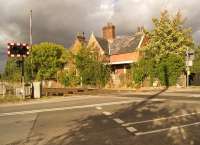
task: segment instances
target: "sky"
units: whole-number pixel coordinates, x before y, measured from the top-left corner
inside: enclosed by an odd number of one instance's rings
[[[193,36],[196,42],[200,42],[200,8],[199,10],[200,0],[57,0],[0,0],[0,71],[2,71],[6,61],[6,44],[11,41],[20,42],[29,42],[29,14],[31,9],[33,12],[33,43],[36,44],[45,41],[53,42],[61,44],[68,48],[71,46],[78,32],[85,32],[86,36],[93,32],[97,35],[101,37],[101,28],[108,22],[112,22],[116,27],[117,35],[123,35],[129,33],[135,32],[138,26],[143,26],[148,29],[152,29],[152,18],[159,17],[160,11],[167,10],[174,15],[177,11],[181,11],[183,15],[187,19],[186,24],[187,27],[191,27],[193,31]]]

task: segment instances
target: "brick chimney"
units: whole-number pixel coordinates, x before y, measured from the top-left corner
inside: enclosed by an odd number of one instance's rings
[[[111,23],[107,23],[107,25],[103,27],[102,31],[103,33],[103,38],[108,40],[109,42],[113,42],[113,40],[114,40],[116,36],[115,31],[115,26]]]
[[[79,41],[81,42],[85,42],[85,39],[84,32],[82,33],[77,33],[77,36],[76,36]]]

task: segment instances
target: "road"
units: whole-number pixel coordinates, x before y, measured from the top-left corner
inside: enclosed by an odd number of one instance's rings
[[[45,101],[38,101],[31,103],[16,105],[4,105],[0,106],[0,145],[200,145],[200,100],[198,96],[200,92],[149,92],[135,93],[126,91],[128,92],[105,93],[103,94],[76,96],[69,96],[64,98],[52,99]]]

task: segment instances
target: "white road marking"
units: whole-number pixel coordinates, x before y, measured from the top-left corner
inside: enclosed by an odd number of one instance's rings
[[[0,117],[6,116],[21,115],[28,114],[32,114],[44,112],[50,112],[55,111],[70,110],[76,109],[91,108],[101,106],[119,105],[122,104],[129,104],[137,101],[133,100],[129,100],[127,101],[121,101],[111,102],[105,103],[95,104],[85,105],[77,106],[63,107],[57,108],[43,109],[39,109],[26,111],[14,112],[0,113]]]
[[[110,112],[105,112],[107,111],[101,113],[105,114],[103,115],[109,116],[113,114]]]
[[[119,118],[115,118],[113,119],[116,123],[121,124],[123,124],[125,122]]]
[[[102,110],[102,107],[96,107],[97,110]]]
[[[127,130],[132,133],[137,132],[137,129],[133,127],[126,127],[126,131]]]
[[[99,96],[91,96],[87,95],[89,96],[81,96],[65,97],[56,98],[44,99],[34,100],[29,102],[29,101],[20,102],[19,104],[2,104],[1,103],[0,108],[3,107],[8,107],[13,106],[11,107],[16,106],[20,106],[24,105],[22,106],[29,105],[37,104],[52,103],[65,102],[76,101],[88,99],[99,98]]]
[[[178,126],[175,126],[167,128],[155,130],[143,132],[141,132],[136,133],[134,134],[138,136],[151,134],[158,133],[170,130],[175,130],[180,128],[184,128],[192,126],[200,125],[200,122],[196,122],[196,123],[187,124]]]
[[[154,119],[141,121],[135,122],[131,122],[121,125],[124,126],[128,126],[132,125],[139,124],[147,123],[157,121],[166,120],[175,118],[179,118],[189,116],[191,116],[195,115],[200,114],[200,112],[194,112],[196,113],[191,113],[174,116],[164,117]]]

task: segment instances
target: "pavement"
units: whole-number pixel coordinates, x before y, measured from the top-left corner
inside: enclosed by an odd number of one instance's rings
[[[167,90],[161,91],[151,91],[137,92],[127,91],[107,93],[99,93],[95,95],[80,95],[49,99],[42,101],[39,100],[26,103],[0,105],[0,145],[95,145],[177,145],[200,145],[200,102],[199,98],[200,90],[196,89],[196,91],[172,91]]]

